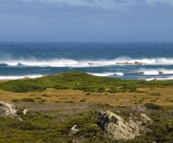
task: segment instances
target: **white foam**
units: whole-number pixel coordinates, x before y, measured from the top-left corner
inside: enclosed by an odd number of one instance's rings
[[[95,76],[107,77],[105,76],[111,76],[115,74],[112,73],[87,73]]]
[[[143,74],[146,75],[159,75],[159,71],[153,71],[155,70],[151,71],[150,70],[148,71],[144,71]]]
[[[0,80],[13,80],[17,79],[30,78],[38,78],[44,76],[42,75],[25,75],[23,76],[0,76]]]
[[[163,74],[173,74],[173,70],[168,70],[165,69],[158,71]]]
[[[168,80],[173,80],[173,76],[171,77],[159,78],[147,78],[145,79],[146,81],[159,80],[163,81]]]
[[[6,64],[10,66],[19,66],[17,65],[24,66],[29,66],[44,67],[48,67],[46,66],[53,67],[88,67],[93,66],[91,67],[106,66],[113,66],[111,65],[118,66],[126,66],[126,64],[116,64],[119,63],[131,63],[127,65],[135,66],[136,65],[135,62],[137,62],[141,63],[141,65],[162,65],[173,65],[173,58],[153,58],[149,59],[149,58],[138,59],[134,59],[127,57],[121,57],[117,58],[109,60],[104,59],[92,60],[82,60],[64,59],[56,59],[42,60],[34,58],[30,59],[20,59],[16,60],[14,59],[8,60],[10,59],[1,61],[1,63]]]
[[[118,76],[123,76],[124,74],[120,72],[115,72],[114,74]]]
[[[151,81],[155,79],[153,78],[147,78],[144,80],[149,81]]]

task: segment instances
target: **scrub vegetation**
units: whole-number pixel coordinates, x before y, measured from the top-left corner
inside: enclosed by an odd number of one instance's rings
[[[0,81],[0,100],[14,104],[19,109],[17,114],[22,117],[23,121],[19,121],[9,117],[0,117],[0,142],[5,143],[21,142],[26,143],[69,143],[75,142],[84,143],[153,143],[154,141],[157,143],[172,143],[173,139],[173,101],[173,81],[158,81],[128,80],[124,80],[105,77],[98,77],[79,72],[69,72],[60,74],[47,76],[36,79],[27,79],[7,81]],[[137,116],[141,113],[143,113],[150,117],[155,122],[147,127],[150,129],[145,133],[132,140],[122,141],[118,141],[114,138],[107,135],[98,125],[99,121],[98,114],[100,110],[116,112],[123,117],[129,116],[131,113]],[[79,132],[70,135],[69,129],[75,125]],[[140,106],[146,109],[143,111],[132,110],[135,106]],[[22,111],[26,108],[29,110],[27,114],[23,116]]]
[[[6,82],[1,83],[0,85],[0,89],[8,91],[17,92],[41,91],[42,91],[48,88],[63,89],[68,89],[81,90],[85,92],[106,92],[104,91],[111,92],[137,92],[137,88],[147,88],[145,87],[154,88],[173,87],[173,81],[150,81],[150,82],[142,80],[124,80],[112,78],[104,77],[99,77],[80,72],[67,72],[62,74],[46,76],[41,78],[35,79],[14,80]],[[153,93],[154,96],[158,96],[161,94],[155,93]]]

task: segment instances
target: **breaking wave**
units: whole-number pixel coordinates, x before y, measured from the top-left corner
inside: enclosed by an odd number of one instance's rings
[[[105,77],[109,76],[113,76],[115,74],[111,73],[87,73],[95,76],[98,76]]]
[[[42,75],[24,75],[22,76],[0,76],[0,80],[13,80],[17,79],[30,78],[38,78],[44,76]]]
[[[133,59],[126,57],[120,57],[115,59],[109,60],[104,60],[106,59],[100,60],[82,60],[64,59],[38,60],[39,59],[30,60],[6,60],[0,61],[0,66],[25,66],[42,67],[89,67],[110,66],[124,66],[128,65],[132,66],[143,65],[173,65],[173,58],[154,58],[148,59],[150,58],[137,59]],[[165,72],[163,71],[162,71],[163,73]]]

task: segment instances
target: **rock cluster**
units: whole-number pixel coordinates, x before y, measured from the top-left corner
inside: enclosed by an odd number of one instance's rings
[[[126,62],[118,62],[115,64],[121,64],[130,65],[128,64],[132,65],[130,64],[134,65],[132,64],[136,65],[140,65],[144,64],[144,63],[136,61],[134,63]]]
[[[22,119],[19,115],[15,114],[17,113],[17,110],[16,110],[14,105],[0,101],[0,116],[10,116],[11,117],[19,120],[22,121]]]
[[[152,124],[153,122],[149,117],[144,114],[140,114],[140,116],[139,117],[135,117],[131,115],[131,116],[126,119],[125,119],[118,115],[112,112],[108,111],[104,112],[105,111],[101,111],[99,114],[100,121],[99,125],[103,130],[104,131],[109,135],[113,137],[117,140],[124,140],[133,139],[137,136],[141,135],[143,133],[147,130],[146,126],[149,124]]]

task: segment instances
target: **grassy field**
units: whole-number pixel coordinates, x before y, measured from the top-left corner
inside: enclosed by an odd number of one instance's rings
[[[142,105],[149,102],[158,103],[156,104],[162,105],[173,106],[173,81],[146,81],[124,80],[116,79],[104,77],[98,77],[79,72],[70,72],[56,75],[48,76],[36,79],[28,79],[8,81],[5,82],[1,81],[0,86],[0,96],[1,100],[9,102],[26,102],[24,98],[32,99],[34,103],[44,103],[48,104],[57,103],[59,104],[68,103],[78,104],[83,102],[89,104],[93,104],[93,103],[97,104],[101,103],[102,104],[108,104],[112,106],[127,106]]]
[[[67,103],[76,104],[84,103],[89,104],[100,104],[98,103],[104,104],[108,104],[112,106],[131,106],[142,105],[149,102],[158,104],[159,105],[172,106],[173,104],[173,88],[167,87],[163,88],[154,88],[156,89],[142,88],[138,89],[138,92],[113,93],[105,92],[100,93],[96,92],[84,92],[80,90],[75,90],[71,89],[61,90],[63,89],[58,90],[53,88],[47,88],[46,90],[38,92],[38,91],[34,92],[20,93],[13,92],[0,90],[0,99],[3,101],[11,103],[18,103],[27,102],[27,99],[29,100],[28,102],[32,102],[39,104],[43,103],[46,104],[54,104],[52,103],[61,104]]]
[[[48,76],[36,79],[27,79],[7,81],[0,81],[0,100],[6,102],[14,104],[19,110],[19,115],[21,115],[23,119],[22,123],[8,117],[0,117],[0,142],[4,143],[27,142],[27,143],[32,142],[42,143],[47,142],[53,143],[70,142],[76,141],[80,142],[113,143],[118,141],[106,135],[99,127],[94,126],[98,121],[97,115],[100,110],[109,110],[115,112],[120,110],[122,114],[126,113],[133,112],[132,107],[137,106],[144,106],[149,109],[144,112],[154,120],[154,124],[150,128],[154,131],[149,135],[147,133],[133,140],[125,142],[144,143],[146,142],[151,143],[155,141],[159,143],[166,142],[170,143],[173,139],[173,81],[147,81],[123,80],[104,77],[98,77],[79,72],[69,72],[61,74]],[[69,130],[75,123],[80,130],[78,134],[70,136],[69,134]],[[26,107],[29,111],[28,116],[23,116],[20,111]],[[139,110],[134,112],[140,112]]]

